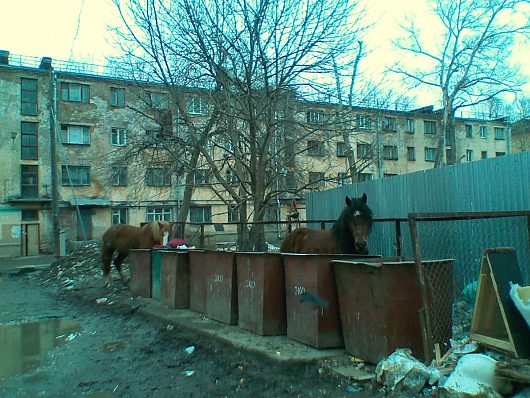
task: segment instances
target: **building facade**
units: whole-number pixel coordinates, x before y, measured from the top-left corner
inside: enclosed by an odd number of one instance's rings
[[[74,71],[66,65],[44,58],[38,60],[12,56],[6,51],[0,51],[0,165],[3,189],[0,204],[0,247],[5,255],[33,254],[40,251],[53,252],[58,229],[62,240],[98,239],[111,224],[122,223],[135,225],[157,219],[174,220],[182,200],[184,182],[179,174],[168,167],[157,149],[166,125],[172,133],[179,134],[179,123],[175,121],[171,97],[162,85],[134,82],[78,69]],[[388,177],[432,168],[440,135],[440,114],[430,107],[409,111],[396,111],[357,107],[346,109],[336,105],[299,101],[296,105],[298,123],[311,126],[312,134],[292,142],[294,159],[280,174],[285,177],[282,183],[299,186],[296,195],[284,195],[272,206],[267,220],[283,219],[292,211],[291,204],[296,199],[303,218],[303,193],[309,190],[322,190],[349,183],[345,138],[350,143],[355,159],[357,178],[362,180]],[[455,131],[457,159],[463,163],[510,153],[510,127],[502,120],[483,120],[457,118]],[[207,222],[224,223],[240,221],[237,214],[213,183],[212,178],[200,162],[193,179],[194,189],[188,221],[195,223]],[[190,91],[185,98],[190,115],[199,119],[208,113],[208,104],[200,93]],[[135,143],[148,141],[145,161],[124,162],[117,154],[125,154]]]

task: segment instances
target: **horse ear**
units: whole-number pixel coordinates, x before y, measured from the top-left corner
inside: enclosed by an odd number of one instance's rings
[[[363,193],[362,198],[361,198],[364,203],[368,202],[367,201],[367,197],[366,193]]]
[[[346,195],[345,200],[347,206],[351,206],[352,204],[352,203],[351,199],[347,196]]]
[[[161,230],[164,228],[164,224],[159,220],[158,222],[157,220],[158,226]]]

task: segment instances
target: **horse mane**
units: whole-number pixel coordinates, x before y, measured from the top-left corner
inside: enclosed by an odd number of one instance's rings
[[[354,220],[356,211],[361,214],[356,217],[360,217],[369,222],[370,231],[373,223],[373,214],[371,209],[367,206],[365,194],[362,198],[351,198],[351,204],[347,205],[342,211],[340,215],[331,228],[331,232],[341,253],[349,254],[353,252],[355,245],[355,240],[349,230],[349,224]],[[346,196],[346,203],[350,199]]]
[[[169,229],[169,223],[168,223],[164,221],[154,221],[149,224],[149,228],[151,229],[151,233],[154,240],[157,241],[161,242],[163,238],[164,232],[165,227],[167,226],[168,231]],[[160,225],[161,223],[163,226],[162,228]]]

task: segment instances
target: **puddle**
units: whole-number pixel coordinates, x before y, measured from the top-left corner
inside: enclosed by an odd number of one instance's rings
[[[27,372],[39,363],[40,355],[66,343],[76,337],[76,332],[80,332],[81,328],[78,323],[72,320],[62,319],[48,319],[44,320],[14,324],[0,324],[0,362],[0,377],[4,377]]]

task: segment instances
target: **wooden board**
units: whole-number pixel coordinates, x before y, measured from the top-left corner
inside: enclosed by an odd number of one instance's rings
[[[510,282],[522,284],[522,277],[514,248],[494,248],[485,250],[483,254],[476,300],[471,328],[471,338],[487,346],[509,352],[519,358],[530,356],[530,332],[523,318],[515,306],[510,296]]]

